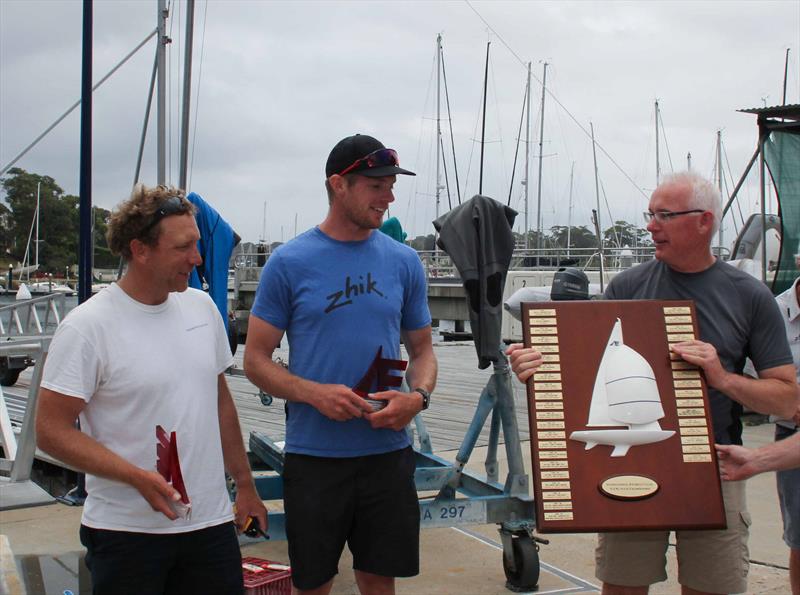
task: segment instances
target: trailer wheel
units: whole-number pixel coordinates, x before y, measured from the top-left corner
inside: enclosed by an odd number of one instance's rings
[[[524,592],[531,591],[537,588],[540,571],[540,564],[537,544],[526,534],[514,534],[512,538],[513,569],[504,551],[503,566],[507,580],[506,588],[515,592]]]
[[[10,367],[8,358],[2,357],[4,358],[0,358],[0,385],[5,386],[13,386],[17,381],[22,369],[18,368],[12,368]]]

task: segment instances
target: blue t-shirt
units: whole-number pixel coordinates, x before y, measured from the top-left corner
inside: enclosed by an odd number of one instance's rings
[[[263,270],[251,314],[286,332],[290,351],[289,371],[303,378],[325,384],[342,384],[353,388],[366,373],[381,346],[383,357],[400,359],[400,330],[417,330],[432,323],[428,307],[425,274],[418,256],[414,250],[381,233],[372,232],[367,240],[344,242],[332,239],[315,227],[277,249],[268,260]],[[342,422],[327,418],[310,405],[288,401],[285,452],[331,457],[351,457],[394,451],[410,444],[406,431],[372,428],[366,420],[358,418]]]

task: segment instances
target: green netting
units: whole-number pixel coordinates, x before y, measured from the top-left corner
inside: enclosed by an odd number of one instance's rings
[[[782,237],[780,257],[772,288],[773,293],[777,294],[788,288],[798,274],[794,255],[800,253],[800,134],[777,131],[772,131],[764,146],[764,157],[778,195],[782,225]]]

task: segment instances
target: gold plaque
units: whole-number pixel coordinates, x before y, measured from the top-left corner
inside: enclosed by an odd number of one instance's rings
[[[536,423],[537,429],[564,429],[565,425],[563,421],[537,421]]]
[[[563,411],[536,411],[536,419],[564,419],[564,415]]]
[[[679,307],[664,307],[663,311],[665,315],[691,315],[691,307],[685,307],[681,306]]]
[[[556,363],[542,363],[537,370],[537,372],[560,372],[561,368],[560,364]]]
[[[693,322],[691,316],[677,315],[675,316],[665,316],[664,318],[666,325],[682,323],[684,324]]]
[[[702,398],[703,395],[702,390],[696,389],[685,389],[681,390],[676,390],[675,395],[676,399],[687,398],[687,397]]]
[[[571,500],[571,495],[570,491],[543,491],[543,500]]]
[[[535,400],[540,401],[561,401],[563,397],[561,392],[535,392]]]
[[[536,347],[538,351],[543,354],[555,353],[559,353],[559,347],[556,343],[552,345],[540,345]],[[545,359],[549,356],[543,356],[543,361],[551,361],[551,360]],[[552,360],[553,361],[557,360]]]
[[[540,449],[567,449],[566,442],[562,440],[540,440],[538,444]]]
[[[651,478],[639,475],[616,475],[608,478],[601,482],[598,487],[601,493],[608,497],[623,500],[640,500],[654,495],[659,489],[659,484]]]
[[[564,431],[540,431],[536,433],[539,440],[563,439],[567,438]]]
[[[535,408],[538,412],[538,410],[559,410],[563,409],[563,403],[560,399],[552,401],[543,401],[539,400],[535,401]]]
[[[538,309],[530,311],[529,316],[533,318],[538,317],[556,317],[556,309]]]
[[[534,382],[534,390],[539,391],[558,391],[562,390],[562,384],[559,382]]]
[[[572,510],[572,501],[548,501],[543,504],[543,508],[545,511],[552,510]]]
[[[560,360],[558,353],[546,353],[543,349],[539,349],[542,354],[542,362],[559,362]]]
[[[555,326],[557,323],[555,317],[544,317],[538,318],[533,316],[529,321],[531,326]]]
[[[711,454],[683,454],[683,461],[686,463],[708,463],[712,462]]]
[[[694,327],[690,324],[668,324],[666,328],[668,333],[694,333]]]
[[[542,381],[561,381],[561,374],[558,372],[549,372],[543,371],[535,373],[533,377],[535,382]]]
[[[552,451],[539,451],[539,459],[567,459],[566,451],[562,450],[554,450]]]
[[[533,326],[529,329],[532,335],[557,335],[557,327]]]
[[[668,334],[668,343],[674,343],[687,341],[691,341],[695,339],[694,334]]]
[[[547,490],[570,490],[570,481],[542,481],[542,489]]]
[[[573,512],[545,512],[544,515],[545,520],[552,521],[560,521],[573,520]]]
[[[568,469],[569,465],[568,460],[541,460],[538,466],[542,469]]]
[[[674,370],[697,370],[698,368],[692,364],[682,360],[672,361],[670,367]]]
[[[695,417],[704,416],[705,412],[702,408],[677,408],[677,415],[680,417]]]
[[[535,336],[531,337],[531,343],[536,345],[541,344],[558,344],[559,340],[557,335],[546,335],[544,336]]]
[[[692,436],[705,435],[707,438],[708,432],[706,427],[680,427],[680,434],[683,436]]]
[[[688,426],[699,426],[705,429],[707,425],[705,418],[682,418],[678,420],[679,426],[683,427]],[[681,431],[685,431],[682,428]]]
[[[700,378],[700,374],[698,370],[688,370],[684,371],[673,371],[673,378],[675,379],[698,378]]]
[[[705,436],[701,436],[681,435],[681,443],[685,445],[688,444],[695,444],[693,445],[701,444],[708,445],[708,439],[707,435]],[[688,452],[685,449],[684,452]]]
[[[542,480],[561,479],[569,479],[569,471],[564,471],[561,470],[557,471],[541,471],[540,473]]]
[[[683,453],[710,453],[710,447],[707,443],[700,445],[685,445],[687,444],[682,445],[682,449]]]

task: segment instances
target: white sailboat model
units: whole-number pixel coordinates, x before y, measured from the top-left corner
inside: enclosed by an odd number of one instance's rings
[[[618,317],[613,327],[600,363],[593,390],[587,427],[614,427],[618,429],[591,429],[571,433],[570,439],[586,443],[586,451],[599,444],[614,446],[611,457],[623,457],[631,446],[660,442],[669,438],[676,432],[661,429],[658,420],[665,417],[653,369],[644,357],[631,348],[624,344],[620,319]]]

